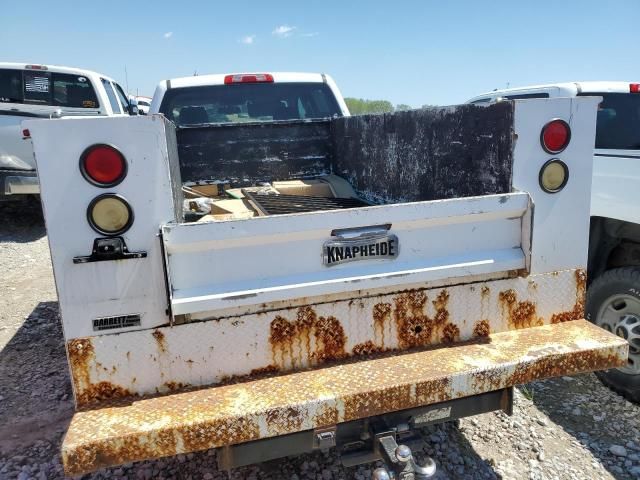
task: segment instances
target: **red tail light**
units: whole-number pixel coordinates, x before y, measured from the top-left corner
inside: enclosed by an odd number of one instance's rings
[[[630,89],[630,93],[640,93],[640,83],[633,83],[629,85]]]
[[[31,138],[30,137],[30,131],[27,129],[23,129],[22,132],[23,139]]]
[[[544,126],[541,133],[541,142],[542,146],[546,152],[554,154],[558,153],[564,150],[570,142],[571,132],[569,125],[565,121],[558,119],[554,119]]]
[[[274,80],[272,74],[237,74],[235,75],[229,75],[225,76],[224,81],[225,85],[240,83],[273,83]]]
[[[80,170],[86,180],[95,185],[102,188],[111,187],[120,183],[126,175],[127,171],[127,164],[123,155],[115,148],[109,145],[101,144],[97,144],[86,149],[83,153],[80,159]]]

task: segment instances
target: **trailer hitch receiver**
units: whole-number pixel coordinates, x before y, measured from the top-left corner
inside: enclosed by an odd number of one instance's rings
[[[410,448],[405,445],[398,445],[394,435],[386,435],[378,438],[378,447],[381,455],[386,464],[391,468],[391,472],[386,468],[379,468],[373,471],[373,480],[386,480],[390,479],[399,480],[424,480],[432,477],[436,471],[436,466],[434,460],[428,457],[424,465],[419,465],[414,459]]]

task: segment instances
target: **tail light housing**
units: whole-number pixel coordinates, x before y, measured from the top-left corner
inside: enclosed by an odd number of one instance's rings
[[[120,151],[111,145],[103,144],[97,144],[89,147],[82,154],[80,160],[80,170],[84,178],[89,182],[96,186],[103,188],[107,188],[115,186],[122,182],[127,173],[127,163],[125,158]]]
[[[541,144],[543,148],[547,153],[556,154],[562,152],[569,144],[571,137],[571,129],[566,121],[559,119],[553,119],[544,126],[541,133]]]
[[[262,74],[243,74],[225,75],[224,81],[225,85],[233,84],[246,83],[273,83],[274,81],[272,74],[260,73]]]
[[[124,197],[116,194],[108,193],[95,197],[89,205],[87,211],[87,219],[91,227],[98,233],[108,236],[114,236],[119,235],[127,231],[131,226],[134,220],[133,211],[131,207]]]
[[[640,83],[633,83],[629,85],[630,93],[640,93]]]
[[[546,162],[541,168],[539,176],[539,184],[544,191],[548,193],[556,193],[563,189],[567,183],[569,178],[569,171],[567,165],[559,159],[553,159]]]

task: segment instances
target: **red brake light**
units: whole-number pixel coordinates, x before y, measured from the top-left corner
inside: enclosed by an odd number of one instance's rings
[[[31,138],[30,137],[30,131],[27,129],[23,129],[22,132],[23,139]]]
[[[80,159],[80,170],[86,180],[99,187],[110,187],[119,184],[125,177],[127,170],[127,164],[123,155],[115,148],[111,146],[103,144],[98,144],[87,148],[83,153]]]
[[[630,93],[640,93],[640,83],[633,83],[629,85],[630,89]]]
[[[240,83],[273,83],[274,80],[272,74],[236,74],[234,75],[229,75],[225,76],[224,81],[225,85]]]
[[[555,154],[564,150],[570,142],[571,132],[569,125],[565,121],[558,119],[554,119],[544,126],[541,133],[541,144],[545,151]]]
[[[48,68],[46,66],[42,65],[27,65],[26,64],[25,69],[36,70],[48,70]]]

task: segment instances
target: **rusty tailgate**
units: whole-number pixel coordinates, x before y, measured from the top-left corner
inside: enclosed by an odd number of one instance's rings
[[[74,475],[113,465],[236,444],[330,425],[380,414],[468,396],[554,376],[567,375],[626,365],[628,350],[627,342],[583,320],[566,322],[492,334],[474,342],[339,365],[153,398],[140,398],[76,413],[61,447],[66,474]]]

